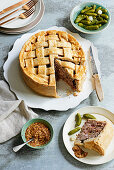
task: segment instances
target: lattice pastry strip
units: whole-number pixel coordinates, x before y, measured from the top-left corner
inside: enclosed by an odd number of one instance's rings
[[[56,81],[55,80],[55,74],[51,74],[49,80],[49,86],[51,86],[55,85]]]
[[[70,69],[75,70],[75,64],[70,62],[65,61],[57,60],[60,65],[65,68],[69,68]]]
[[[57,47],[57,41],[55,40],[50,40],[48,41],[49,43],[49,48],[53,47]]]
[[[83,65],[76,65],[75,68],[75,76],[74,77],[78,80],[80,80],[84,77],[82,76],[86,76],[84,74],[86,71],[86,67]]]
[[[36,54],[35,55],[35,51],[30,51],[28,52],[24,52],[23,57],[25,59],[31,58],[35,58]]]
[[[70,75],[72,76],[70,77],[74,77],[74,70],[67,68],[65,68],[69,74]]]
[[[25,62],[25,67],[26,71],[28,71],[30,73],[37,74],[37,68],[34,68],[34,66],[33,59],[31,57],[30,59],[26,59]]]
[[[64,49],[54,48],[56,47],[53,47],[49,48],[45,48],[44,51],[44,56],[47,56],[52,54],[59,55],[64,55],[63,50]]]
[[[42,65],[38,66],[38,74],[45,75],[46,75],[46,65]]]
[[[85,58],[80,58],[82,57],[78,58],[80,57],[76,58],[73,59],[75,60],[73,60],[76,65],[80,65],[78,64],[83,65],[85,62]]]
[[[64,57],[70,59],[68,58],[72,59],[72,53],[71,48],[64,48]]]
[[[45,36],[45,40],[47,41],[48,40],[55,40],[59,41],[59,39],[58,35],[47,35],[49,36]]]
[[[71,44],[69,42],[65,42],[59,41],[61,42],[57,41],[57,47],[60,48],[58,47],[65,48],[71,48]]]
[[[34,68],[35,67],[39,65],[46,65],[50,64],[49,57],[40,57],[42,58],[37,58],[33,59],[34,64]]]
[[[36,51],[36,56],[37,58],[41,58],[42,57],[43,59],[44,55],[44,47],[39,47],[41,48],[37,48]]]
[[[49,77],[50,76],[42,75],[31,75],[31,76],[35,81],[41,83],[39,84],[43,84],[48,85]]]

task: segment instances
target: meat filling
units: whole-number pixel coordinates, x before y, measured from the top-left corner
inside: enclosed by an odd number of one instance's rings
[[[67,69],[66,71],[55,59],[55,68],[56,78],[57,80],[61,79],[67,83],[74,91],[77,89],[76,80],[71,77],[69,73],[67,73]]]
[[[81,141],[82,142],[87,139],[93,138],[97,137],[104,128],[106,124],[106,123],[107,122],[103,121],[89,120],[88,119],[82,127],[81,131],[78,135],[76,139]]]

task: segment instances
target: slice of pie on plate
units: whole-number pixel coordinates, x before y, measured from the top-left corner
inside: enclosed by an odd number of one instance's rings
[[[85,56],[82,48],[79,44],[75,38],[66,32],[53,30],[49,30],[51,31],[43,31],[36,34],[31,37],[23,46],[19,56],[20,65],[22,72],[23,78],[26,84],[33,90],[37,93],[46,96],[57,97],[56,88],[56,83],[57,79],[61,79],[65,81],[74,91],[80,92],[82,89],[83,83],[85,79],[86,70],[85,61]]]
[[[114,130],[112,126],[109,122],[105,121],[100,121],[88,119],[84,124],[81,129],[80,133],[78,134],[74,143],[74,145],[83,146],[88,149],[97,151],[100,155],[104,155],[106,151],[106,150],[110,143],[114,135]]]

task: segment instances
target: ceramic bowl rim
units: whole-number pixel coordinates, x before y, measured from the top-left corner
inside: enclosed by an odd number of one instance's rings
[[[35,118],[33,119],[32,119],[26,122],[23,126],[21,130],[21,137],[24,143],[25,141],[26,143],[25,133],[26,129],[33,123],[38,122],[40,122],[47,126],[49,129],[51,134],[51,138],[50,138],[49,142],[44,145],[34,147],[28,144],[25,144],[31,148],[36,149],[41,149],[48,145],[52,140],[53,136],[53,132],[54,134],[53,129],[53,128],[51,124],[46,120],[41,118]]]

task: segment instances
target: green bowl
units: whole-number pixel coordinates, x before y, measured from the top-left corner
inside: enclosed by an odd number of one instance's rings
[[[33,123],[39,122],[42,123],[48,127],[51,133],[51,137],[49,142],[44,145],[34,147],[28,144],[25,144],[28,146],[34,149],[39,149],[43,148],[48,145],[51,141],[53,137],[53,129],[50,123],[43,119],[39,119],[38,118],[30,120],[26,123],[25,123],[21,131],[21,136],[24,142],[26,142],[25,133],[27,128]]]
[[[94,3],[98,9],[98,7],[100,7],[105,8],[103,9],[108,9],[106,8],[100,4],[99,4],[95,2],[84,2],[86,3],[82,3],[74,7],[71,12],[70,16],[70,20],[72,24],[78,31],[89,34],[95,34],[100,32],[107,28],[110,22],[111,18],[111,16],[108,10],[107,10],[107,14],[109,18],[108,17],[108,22],[102,26],[97,30],[87,30],[79,26],[77,25],[79,24],[75,24],[74,21],[79,14],[82,9],[84,9],[85,6],[89,6],[89,7],[93,5]]]

